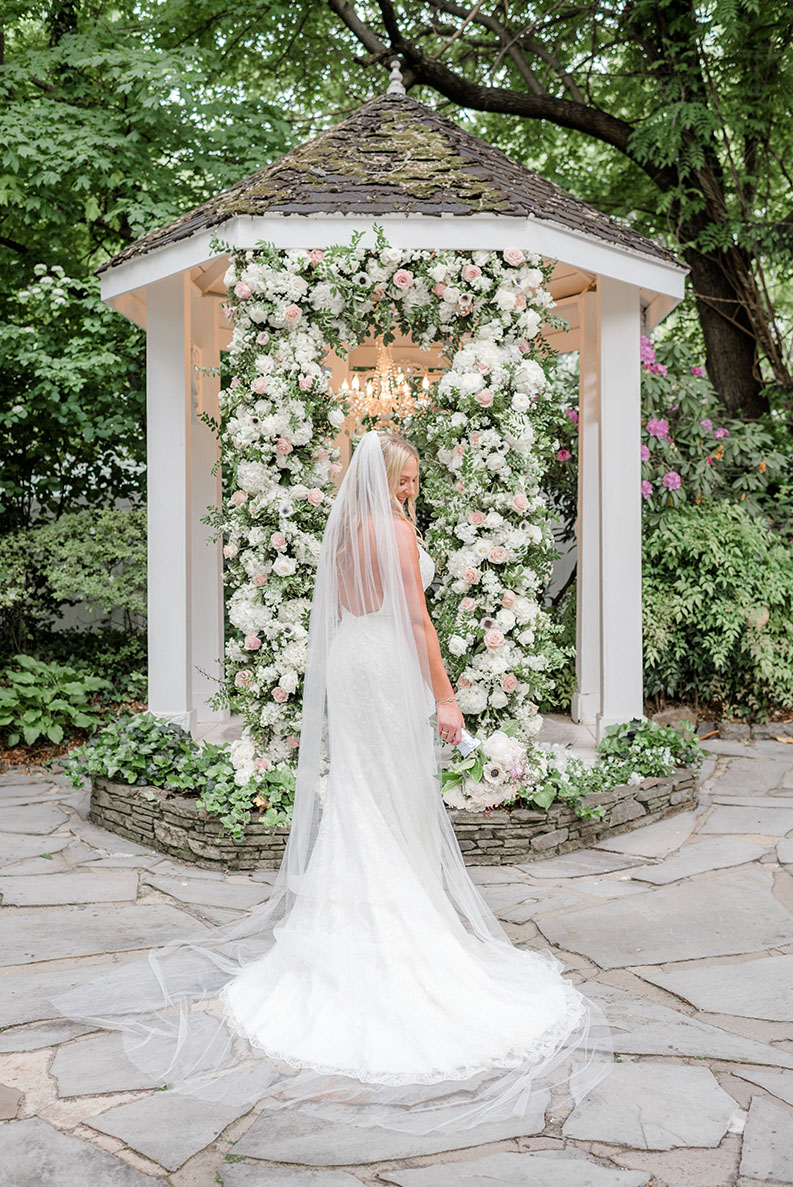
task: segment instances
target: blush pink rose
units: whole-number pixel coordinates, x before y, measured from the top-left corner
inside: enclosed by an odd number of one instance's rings
[[[275,549],[280,549],[286,546],[287,542],[286,537],[281,532],[275,531],[270,538],[270,542]]]
[[[484,523],[485,515],[481,510],[474,510],[469,513],[468,518],[470,523],[475,526],[480,526]]]
[[[315,266],[322,262],[324,255],[324,251],[320,249],[312,249],[309,253],[310,262]]]
[[[519,512],[524,512],[528,509],[529,503],[528,499],[525,494],[519,492],[514,495],[512,502],[512,507]]]
[[[237,490],[231,495],[230,501],[234,506],[238,507],[244,504],[248,498],[248,493],[242,490]]]
[[[267,757],[261,756],[254,759],[254,765],[256,769],[263,770],[267,770],[271,769],[271,762]]]
[[[293,447],[290,441],[282,436],[277,439],[276,448],[277,453],[286,455],[285,454],[292,452]]]
[[[263,346],[268,344],[270,340],[270,336],[268,332],[262,331],[257,334],[256,341],[257,344]]]
[[[442,296],[447,286],[445,282],[439,282],[434,285],[433,290],[433,294],[438,297]]]
[[[471,567],[468,567],[463,570],[462,577],[469,584],[477,584],[480,579],[480,575],[477,570]]]
[[[241,300],[246,300],[250,298],[252,294],[252,288],[246,283],[240,281],[235,285],[234,292],[237,298]]]
[[[472,445],[478,444],[481,438],[481,432],[471,432],[469,439]]]
[[[475,369],[482,374],[488,374],[490,370],[489,366],[485,363],[479,360],[475,365]]]
[[[246,688],[250,686],[253,678],[253,673],[248,669],[243,669],[236,673],[234,680],[236,686]]]
[[[258,586],[262,586],[268,583],[268,574],[264,573],[254,575],[253,580],[254,585]]]
[[[268,379],[263,375],[258,375],[252,382],[251,386],[252,390],[258,394],[263,394],[267,391],[268,385]]]
[[[342,467],[341,463],[337,462],[332,462],[329,467],[329,473],[334,476],[338,475],[342,471]]]
[[[460,676],[457,681],[457,687],[460,689],[464,689],[472,687],[472,681],[463,676]]]
[[[319,460],[325,460],[328,456],[328,451],[322,447],[318,447],[312,455],[314,459]]]
[[[516,596],[513,592],[508,590],[503,593],[502,600],[502,606],[507,609],[511,609],[515,602]]]
[[[454,448],[454,454],[457,456],[464,456],[467,447],[465,443],[458,443]]]
[[[505,261],[512,266],[516,267],[524,263],[525,259],[524,253],[519,248],[511,248],[504,251],[503,256]]]
[[[517,309],[524,309],[526,305],[526,297],[524,293],[520,292],[515,295],[514,308]]]
[[[508,558],[507,550],[501,546],[496,546],[489,552],[489,559],[492,563],[499,564],[505,563]]]
[[[287,692],[279,686],[273,690],[272,695],[274,700],[279,703],[283,703],[287,700],[288,696]]]
[[[248,650],[258,650],[261,646],[261,639],[253,633],[245,636],[244,644],[244,648]]]
[[[396,287],[404,291],[408,289],[413,283],[413,275],[410,271],[403,269],[399,269],[394,273],[393,280]]]
[[[530,342],[526,339],[522,339],[518,344],[518,348],[520,352],[524,355],[530,353],[531,349]]]
[[[475,599],[468,597],[464,597],[459,605],[463,612],[470,613],[475,609],[476,605]]]
[[[492,628],[484,634],[484,643],[487,648],[494,651],[499,649],[504,644],[505,640],[503,633],[496,628]]]
[[[302,375],[299,380],[299,387],[304,391],[311,391],[313,386],[313,377],[306,375]]]
[[[298,747],[300,741],[299,736],[291,735],[286,738],[286,742],[289,747],[294,749]]]
[[[284,316],[285,320],[288,325],[296,325],[302,316],[302,310],[297,304],[291,303],[284,311]]]
[[[473,264],[466,264],[461,271],[462,279],[468,283],[472,282],[479,278],[482,274],[480,268]]]
[[[466,488],[463,482],[459,480],[455,482],[455,489],[460,493],[464,493]]]
[[[517,677],[512,673],[505,673],[502,677],[500,683],[503,691],[509,693],[515,691],[518,683]]]
[[[322,490],[318,488],[312,488],[306,496],[309,503],[316,507],[322,502],[324,496]]]
[[[492,391],[486,388],[476,394],[475,398],[478,404],[483,407],[490,407],[493,403],[494,397]]]
[[[231,380],[230,387],[233,389],[237,388],[240,385],[241,381],[238,376],[234,376]]]

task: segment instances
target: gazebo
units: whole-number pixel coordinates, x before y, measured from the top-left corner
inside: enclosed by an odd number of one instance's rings
[[[200,733],[229,716],[208,706],[224,664],[222,541],[211,543],[201,516],[221,499],[217,439],[198,414],[218,417],[218,379],[201,369],[217,367],[231,332],[222,309],[227,258],[209,248],[213,232],[234,247],[251,247],[263,240],[282,248],[321,248],[348,241],[357,230],[371,243],[378,224],[395,247],[500,250],[519,245],[555,262],[549,290],[569,327],[546,335],[556,352],[580,351],[577,679],[571,715],[599,736],[606,725],[642,714],[640,435],[640,335],[648,332],[682,299],[686,269],[671,253],[572,196],[405,94],[396,70],[388,92],[333,127],[166,226],[140,239],[100,267],[103,299],[147,331],[148,699],[150,711]],[[334,386],[342,379],[348,365],[332,357]],[[400,344],[408,358],[411,343]]]

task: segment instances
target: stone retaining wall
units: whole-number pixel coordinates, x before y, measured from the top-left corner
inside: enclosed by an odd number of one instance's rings
[[[546,811],[525,809],[495,810],[487,814],[462,811],[449,811],[467,865],[501,865],[554,856],[595,844],[600,839],[622,833],[693,806],[696,802],[696,775],[685,767],[672,776],[647,780],[635,787],[620,787],[590,796],[588,803],[606,807],[602,820],[580,819],[566,803],[556,803]],[[256,867],[275,868],[280,864],[289,830],[285,827],[270,829],[252,819],[242,843],[233,841],[216,818],[211,817],[196,799],[166,793],[153,787],[123,785],[97,776],[92,785],[90,819],[98,825],[145,846],[201,866],[245,871]]]

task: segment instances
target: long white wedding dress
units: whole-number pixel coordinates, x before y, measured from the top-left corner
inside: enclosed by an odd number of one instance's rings
[[[454,1132],[525,1115],[553,1086],[579,1097],[608,1072],[612,1057],[608,1027],[601,1011],[562,976],[562,965],[551,954],[513,946],[467,872],[440,794],[437,741],[429,718],[434,709],[414,600],[424,595],[410,588],[410,560],[397,540],[377,433],[367,433],[358,447],[328,523],[314,596],[294,821],[286,854],[268,902],[234,928],[201,942],[180,941],[55,1000],[60,1011],[124,1031],[126,1052],[159,1083],[216,1100],[299,1108],[335,1120],[419,1133]],[[434,563],[422,548],[419,565],[424,588],[432,581]]]

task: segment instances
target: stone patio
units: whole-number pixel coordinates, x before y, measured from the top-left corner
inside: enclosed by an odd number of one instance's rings
[[[515,943],[551,950],[565,962],[569,977],[604,1008],[612,1024],[617,1060],[613,1073],[573,1110],[554,1109],[463,1139],[412,1139],[379,1131],[352,1131],[291,1116],[237,1110],[142,1087],[141,1075],[125,1061],[117,1036],[52,1016],[49,997],[178,934],[200,935],[245,913],[265,896],[272,873],[228,874],[180,864],[87,822],[88,792],[75,793],[62,777],[19,770],[0,776],[0,1181],[10,1187],[142,1187],[146,1183],[185,1187],[347,1187],[394,1184],[403,1187],[743,1187],[793,1185],[793,745],[771,741],[709,741],[699,807],[580,852],[515,866],[473,867],[470,871]]]

